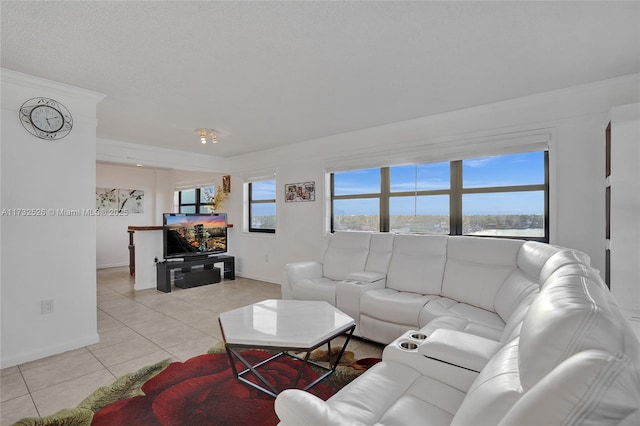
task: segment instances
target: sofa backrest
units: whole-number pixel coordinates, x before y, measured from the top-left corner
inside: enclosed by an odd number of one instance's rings
[[[446,259],[448,236],[440,235],[421,235],[399,234],[394,236],[393,250],[387,275],[386,287],[401,291],[422,294],[440,294]]]
[[[578,264],[590,265],[590,257],[584,253],[570,249],[562,249],[550,257],[541,270],[539,280],[541,286],[545,283],[554,272],[565,265]]]
[[[595,280],[577,275],[568,275],[547,281],[531,305],[523,321],[519,344],[519,369],[522,386],[526,390],[530,389],[565,360],[577,353],[586,350],[601,350],[613,355],[624,354],[636,365],[640,365],[640,343],[606,287],[598,276]]]
[[[497,292],[494,302],[494,310],[505,322],[505,328],[502,335],[501,342],[505,343],[511,340],[519,334],[520,325],[534,296],[539,292],[540,285],[539,278],[542,269],[550,257],[562,249],[547,244],[531,241],[526,241],[519,247],[516,263],[518,267],[509,274]]]
[[[391,259],[395,235],[391,233],[374,233],[371,237],[369,251],[365,268],[364,270],[370,272],[377,272],[386,274],[388,272],[389,264]]]
[[[373,233],[365,232],[336,232],[328,237],[329,241],[323,257],[323,276],[338,281],[346,279],[348,274],[353,272],[364,271],[369,250],[370,240]]]
[[[627,423],[637,424],[640,396],[640,344],[611,295],[599,280],[573,274],[568,274],[547,281],[530,305],[523,320],[520,335],[509,342],[490,359],[472,385],[452,421],[452,425],[465,424],[536,425],[545,424],[570,424],[591,425]],[[571,264],[564,267],[576,270]]]
[[[502,347],[487,363],[469,389],[462,403],[456,412],[451,423],[452,426],[485,425],[497,425],[507,412],[522,397],[522,390],[518,372],[518,340],[517,338]]]
[[[524,241],[503,239],[459,236],[460,237],[449,237],[447,249],[447,260],[443,278],[441,295],[462,302],[494,312],[494,300],[499,289],[505,280],[517,267],[517,254]]]
[[[571,356],[555,368],[531,389],[522,396],[506,414],[499,424],[508,425],[536,426],[541,425],[618,425],[622,424],[635,425],[640,424],[640,376],[638,368],[623,354],[614,355],[605,351],[593,350],[586,350]]]

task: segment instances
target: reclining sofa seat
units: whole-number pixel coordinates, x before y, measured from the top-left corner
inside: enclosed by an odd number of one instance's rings
[[[364,271],[369,252],[370,242],[372,233],[364,232],[336,232],[328,238],[327,246],[324,251],[322,261],[297,262],[286,266],[284,282],[282,286],[282,299],[317,300],[326,301],[336,307],[336,283],[348,279],[350,272]]]
[[[640,344],[598,274],[588,268],[565,262],[572,254],[552,255],[545,265],[561,265],[556,269],[546,268],[547,278],[523,318],[520,335],[508,342],[492,356],[469,387],[465,389],[438,374],[437,362],[423,355],[420,350],[429,345],[428,337],[418,350],[404,355],[405,363],[392,344],[385,349],[382,362],[377,364],[326,401],[300,390],[286,390],[276,398],[275,408],[283,426],[297,424],[352,425],[431,424],[476,425],[631,425],[640,424]]]

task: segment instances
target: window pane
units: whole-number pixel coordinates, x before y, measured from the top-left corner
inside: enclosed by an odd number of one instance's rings
[[[251,183],[251,200],[276,200],[276,184],[275,180],[268,180],[266,181],[256,181]]]
[[[196,190],[194,189],[189,189],[187,190],[182,190],[181,193],[181,203],[184,204],[192,204],[196,203]]]
[[[334,173],[334,195],[344,195],[365,194],[380,193],[380,169],[375,169],[368,169]]]
[[[258,229],[276,229],[276,203],[251,203],[251,228]]]
[[[208,205],[200,205],[199,208],[199,213],[206,213],[204,214],[214,213],[212,206]]]
[[[186,206],[182,205],[181,207],[180,205],[180,213],[196,213],[196,206],[194,205]]]
[[[463,188],[493,187],[538,184],[544,184],[544,151],[538,151],[536,152],[524,153],[469,159],[462,161],[463,171]]]
[[[365,199],[334,200],[333,204],[334,214],[334,231],[348,230],[361,231],[380,231],[379,198],[367,198]]]
[[[437,196],[399,197],[391,197],[389,201],[390,205],[390,232],[417,233],[432,233],[449,234],[449,195],[439,195]]]
[[[414,165],[395,166],[390,168],[390,192],[396,192],[432,190],[450,189],[450,162],[443,163],[434,163]]]
[[[544,191],[530,191],[524,192],[488,193],[484,194],[464,194],[462,198],[463,222],[463,234],[470,235],[529,237],[544,237]]]

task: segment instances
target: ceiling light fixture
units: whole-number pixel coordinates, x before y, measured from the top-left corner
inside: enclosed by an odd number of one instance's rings
[[[217,137],[216,131],[212,129],[204,128],[199,128],[195,130],[195,132],[198,136],[202,144],[207,144],[205,143],[209,142],[214,144],[218,142]]]

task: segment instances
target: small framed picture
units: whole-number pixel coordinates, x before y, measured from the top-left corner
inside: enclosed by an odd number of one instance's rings
[[[315,201],[315,182],[305,182],[299,183],[285,184],[285,202],[302,202]]]
[[[229,193],[231,192],[230,185],[230,175],[226,175],[222,177],[222,182],[223,192],[225,193]]]

